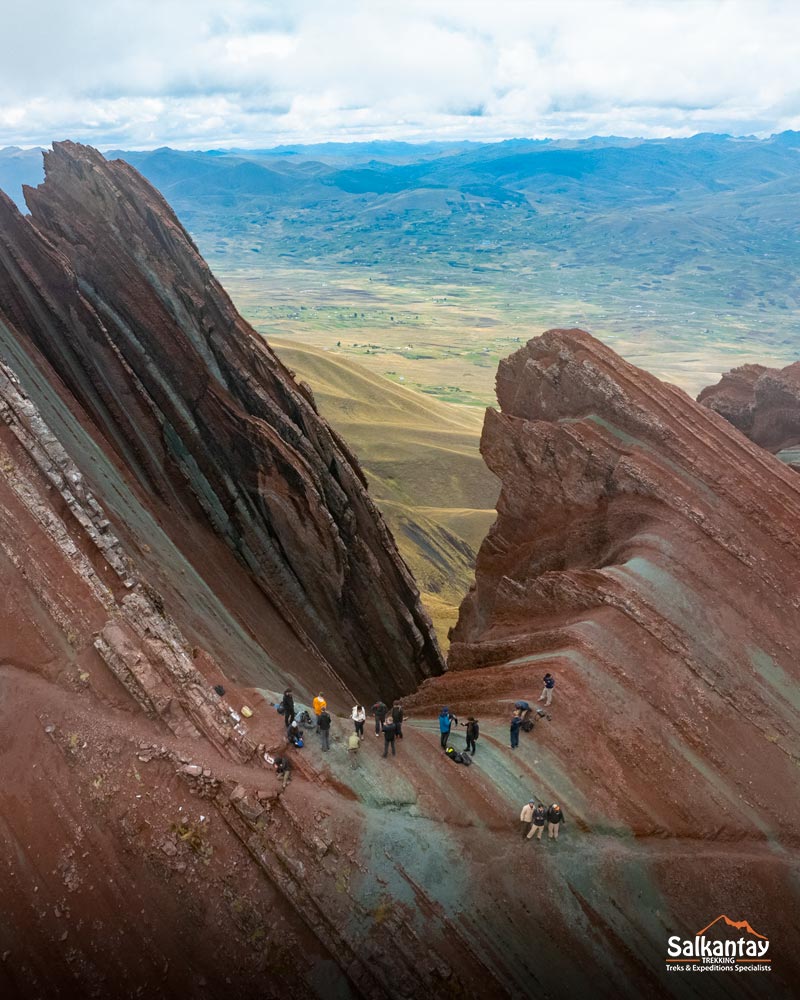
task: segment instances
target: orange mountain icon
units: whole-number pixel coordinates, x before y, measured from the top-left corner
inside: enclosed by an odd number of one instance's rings
[[[738,930],[744,930],[753,935],[764,940],[769,940],[766,936],[760,934],[753,929],[747,920],[735,921],[723,914],[719,916],[708,925],[696,934],[697,937],[701,936],[717,923],[723,921],[729,926]]]

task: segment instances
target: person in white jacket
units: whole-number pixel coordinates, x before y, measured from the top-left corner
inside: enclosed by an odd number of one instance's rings
[[[352,708],[351,718],[352,718],[354,722],[355,732],[360,739],[364,739],[364,723],[365,725],[366,714],[364,706],[357,705]]]
[[[527,838],[532,826],[533,820],[534,807],[536,806],[535,800],[530,800],[522,809],[520,815],[521,831],[523,839]]]

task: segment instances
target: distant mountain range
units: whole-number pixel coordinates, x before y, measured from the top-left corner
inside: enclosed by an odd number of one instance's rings
[[[800,355],[800,339],[795,318],[800,299],[800,132],[785,132],[764,140],[705,134],[685,139],[644,140],[604,136],[580,141],[518,139],[486,144],[374,142],[283,146],[265,150],[111,151],[131,163],[167,197],[222,280],[236,293],[236,277],[260,269],[330,269],[352,282],[377,274],[394,285],[439,293],[441,286],[486,290],[497,297],[496,324],[509,321],[586,326],[609,339],[639,363],[651,364],[635,347],[642,338],[650,338],[647,350],[667,348],[689,358],[702,347],[697,389],[711,376],[749,359],[782,366]],[[21,182],[37,183],[41,176],[38,151],[0,150],[0,186],[19,202]],[[276,332],[293,333],[284,323]]]

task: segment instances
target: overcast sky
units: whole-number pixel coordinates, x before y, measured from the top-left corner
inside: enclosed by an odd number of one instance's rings
[[[71,138],[108,148],[267,146],[280,143],[378,138],[435,139],[616,135],[659,136],[711,131],[760,135],[800,126],[800,2],[793,0],[587,0],[583,2],[531,0],[242,0],[28,0],[4,3],[0,49],[0,146],[46,144],[55,138]]]

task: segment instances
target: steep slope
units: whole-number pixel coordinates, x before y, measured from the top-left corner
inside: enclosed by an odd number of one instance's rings
[[[475,408],[445,403],[394,383],[333,352],[324,352],[307,345],[271,338],[271,346],[292,371],[312,388],[320,412],[355,451],[369,483],[370,493],[383,514],[419,587],[441,643],[456,620],[458,607],[473,578],[475,553],[494,519],[498,484],[479,456],[479,442],[483,413]]]
[[[4,202],[0,241],[0,791],[0,993],[13,998],[145,997],[497,998],[516,996],[696,997],[702,987],[663,968],[667,935],[693,933],[724,913],[759,930],[773,944],[769,996],[789,996],[798,977],[797,632],[800,480],[715,415],[634,369],[583,333],[551,333],[503,364],[500,414],[488,414],[482,448],[503,482],[498,520],[478,559],[476,589],[463,607],[452,662],[461,669],[426,679],[413,699],[397,758],[382,759],[369,732],[354,761],[345,749],[351,723],[335,717],[330,753],[312,738],[292,755],[294,779],[282,793],[262,754],[285,748],[282,721],[268,703],[289,679],[304,701],[322,685],[339,714],[351,697],[395,690],[439,668],[415,591],[345,449],[271,352],[243,326],[163,204],[131,171],[76,146],[57,147],[31,223]],[[440,752],[435,713],[442,703],[482,716],[475,766],[457,767]],[[510,703],[532,696],[546,664],[559,673],[553,712],[513,753],[506,746]],[[568,823],[558,843],[522,842],[516,816],[530,795],[562,802]],[[764,996],[763,976],[713,976],[704,996]],[[330,631],[314,642],[314,613]]]
[[[46,183],[25,192],[32,218],[26,221],[6,198],[0,202],[0,309],[3,319],[0,347],[37,404],[45,404],[41,358],[58,376],[58,394],[72,414],[101,444],[105,463],[113,463],[163,527],[170,543],[217,597],[233,587],[232,605],[243,599],[250,617],[263,618],[278,641],[261,644],[317,663],[313,674],[334,676],[337,686],[388,697],[441,670],[440,654],[414,584],[368,494],[357,462],[263,341],[241,319],[165,202],[131,167],[73,143],[59,143],[45,157]],[[92,483],[138,547],[152,545],[148,530],[118,507],[119,489],[104,497],[102,481]],[[183,573],[174,555],[159,554],[161,572]],[[259,668],[246,662],[235,667],[258,683]],[[269,669],[259,679],[269,683]]]
[[[698,401],[721,415],[757,444],[776,454],[787,463],[800,467],[800,361],[781,369],[773,369],[758,365],[746,365],[725,373],[718,384],[704,388],[698,397]]]
[[[613,829],[640,838],[677,837],[693,855],[720,843],[768,843],[794,893],[800,835],[798,764],[800,757],[800,626],[800,486],[794,473],[681,391],[637,369],[582,331],[554,330],[532,341],[500,365],[496,386],[501,411],[488,410],[480,449],[502,484],[497,520],[478,554],[475,586],[464,602],[451,641],[448,676],[425,684],[414,702],[422,709],[453,703],[486,714],[520,696],[538,696],[546,669],[557,677],[553,724],[542,724],[548,745],[539,749],[540,775],[550,794],[568,801],[592,830]],[[652,889],[674,913],[687,909],[730,912],[763,893],[774,877],[757,862],[735,892],[697,874],[692,881],[692,905],[674,896],[688,868],[676,861],[669,874],[653,872]]]

